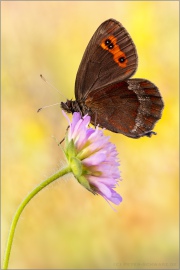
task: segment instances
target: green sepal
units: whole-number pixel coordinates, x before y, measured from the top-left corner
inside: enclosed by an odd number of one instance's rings
[[[76,150],[73,139],[71,139],[71,141],[67,143],[66,144],[65,153],[69,161],[70,159],[71,161],[71,158],[76,156]]]
[[[75,157],[72,157],[70,161],[70,166],[72,171],[74,175],[77,179],[82,175],[82,164],[80,160]]]
[[[83,167],[81,162],[78,158],[74,157],[72,159],[71,157],[70,165],[72,172],[75,177],[80,184],[82,185],[88,190],[94,194],[95,194],[94,190],[91,187],[88,180],[83,176],[84,172]]]
[[[93,192],[93,191],[90,186],[89,182],[82,174],[81,176],[77,178],[78,182],[82,185],[88,190],[92,192]]]

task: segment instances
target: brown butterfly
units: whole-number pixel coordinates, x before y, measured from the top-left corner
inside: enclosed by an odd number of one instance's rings
[[[129,79],[136,71],[138,62],[138,58],[135,46],[130,36],[121,23],[113,19],[109,19],[101,24],[92,37],[84,53],[77,75],[75,85],[75,101],[67,100],[66,103],[61,102],[61,106],[65,111],[73,113],[79,111],[83,115],[87,114],[91,116],[91,123],[95,125],[99,124],[100,126],[113,132],[120,133],[132,138],[138,138],[144,136],[150,136],[157,133],[152,131],[156,122],[161,118],[162,112],[164,105],[161,95],[157,87],[152,83],[145,79]]]

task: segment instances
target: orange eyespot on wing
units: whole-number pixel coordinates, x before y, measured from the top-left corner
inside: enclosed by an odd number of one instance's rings
[[[112,35],[102,40],[101,46],[104,50],[108,50],[113,56],[114,61],[122,68],[125,68],[127,65],[128,60],[127,59],[125,53],[122,51],[117,43],[117,39]]]

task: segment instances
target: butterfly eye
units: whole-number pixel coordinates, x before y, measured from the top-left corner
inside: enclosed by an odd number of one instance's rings
[[[125,57],[121,57],[118,59],[120,63],[126,62],[124,61],[126,60]]]

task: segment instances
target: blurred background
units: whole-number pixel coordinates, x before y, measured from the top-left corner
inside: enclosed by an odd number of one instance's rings
[[[117,147],[121,164],[120,169],[123,180],[116,189],[124,199],[114,212],[102,197],[94,196],[78,184],[73,177],[67,176],[53,183],[35,197],[24,210],[17,227],[9,265],[9,269],[65,269],[69,268],[80,269],[154,269],[174,269],[178,267],[178,174],[179,154],[178,150],[179,122],[178,114],[179,108],[178,80],[179,68],[178,62],[179,56],[178,29],[179,21],[179,1],[101,1],[97,2],[67,1],[2,1],[1,5],[2,65],[2,114],[1,118],[2,132],[2,183],[2,257],[3,255],[12,217],[23,198],[40,182],[66,164],[61,148],[56,145],[64,136],[67,123],[58,105],[43,110],[37,114],[37,108],[66,100],[40,79],[41,73],[69,99],[74,98],[74,84],[77,70],[86,47],[91,37],[99,25],[107,19],[113,18],[121,22],[130,34],[137,48],[139,59],[138,69],[134,77],[147,79],[158,85],[165,103],[162,118],[154,128],[158,135],[151,138],[131,139],[122,135],[105,132]]]

